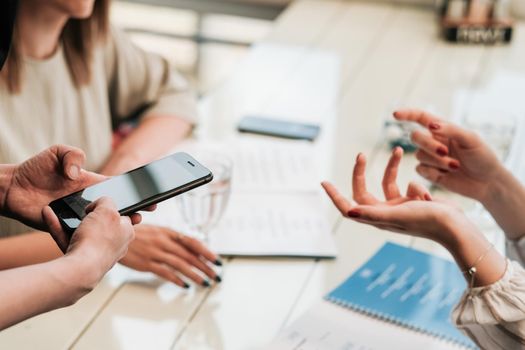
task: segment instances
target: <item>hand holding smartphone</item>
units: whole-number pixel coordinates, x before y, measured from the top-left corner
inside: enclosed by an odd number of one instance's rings
[[[67,233],[73,233],[85,216],[87,206],[101,197],[109,197],[114,201],[121,215],[129,215],[155,204],[210,182],[213,178],[213,174],[196,160],[186,153],[176,153],[169,156],[92,186],[54,201],[50,205]]]

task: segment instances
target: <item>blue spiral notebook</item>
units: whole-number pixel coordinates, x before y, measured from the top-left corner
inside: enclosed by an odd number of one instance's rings
[[[465,336],[452,324],[450,315],[453,308],[460,298],[466,288],[466,283],[457,266],[452,262],[412,249],[388,242],[366,263],[338,287],[325,297],[329,301],[368,315],[471,348],[477,348],[472,341]]]

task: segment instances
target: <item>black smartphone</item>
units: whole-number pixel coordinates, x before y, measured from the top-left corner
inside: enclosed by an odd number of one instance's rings
[[[263,117],[249,116],[242,118],[237,128],[241,132],[247,132],[266,135],[292,139],[298,139],[314,141],[320,132],[320,127],[317,125],[300,123]]]
[[[176,153],[169,156],[92,186],[54,201],[50,205],[58,217],[66,232],[73,233],[86,215],[85,209],[92,202],[101,197],[109,197],[114,201],[121,215],[128,215],[150,206],[205,184],[210,182],[213,178],[212,172],[202,165],[196,160],[186,153]]]

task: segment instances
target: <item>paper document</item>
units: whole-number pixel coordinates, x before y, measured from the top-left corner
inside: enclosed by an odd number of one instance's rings
[[[210,233],[210,245],[213,250],[222,255],[322,257],[328,258],[335,257],[336,249],[331,233],[331,229],[325,217],[322,204],[317,193],[313,194],[269,195],[232,194],[227,212],[216,229]]]
[[[315,192],[319,190],[320,179],[317,158],[314,146],[310,143],[301,141],[251,141],[245,140],[238,143],[233,153],[234,167],[232,186],[235,192],[295,192],[302,191]]]
[[[272,350],[376,350],[391,349],[418,350],[422,349],[431,350],[463,349],[460,347],[432,337],[405,329],[331,304],[326,301],[321,301],[297,320],[289,327],[280,332],[276,339],[265,349]]]
[[[319,172],[320,162],[317,148],[312,143],[308,141],[268,139],[250,135],[225,142],[217,143],[189,141],[178,147],[176,151],[185,151],[198,157],[198,152],[202,150],[216,152],[226,155],[232,159],[233,165],[232,188],[234,192],[246,193],[259,192],[265,193],[272,192],[280,193],[285,192],[317,192],[320,187],[321,176]]]

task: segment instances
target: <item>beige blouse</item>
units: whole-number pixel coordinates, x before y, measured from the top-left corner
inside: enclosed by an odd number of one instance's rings
[[[525,349],[525,270],[520,264],[525,263],[525,238],[515,243],[509,241],[507,249],[508,255],[518,261],[508,261],[507,271],[502,279],[492,285],[476,288],[466,291],[459,303],[454,309],[452,317],[457,326],[482,349]]]
[[[112,135],[112,125],[116,122],[140,111],[143,116],[173,115],[193,122],[196,117],[196,102],[185,79],[169,67],[167,61],[158,56],[145,52],[132,44],[123,32],[113,29],[107,42],[96,50],[92,67],[92,80],[90,84],[79,89],[74,86],[61,47],[51,58],[44,60],[25,59],[22,92],[16,95],[10,94],[4,84],[0,84],[0,163],[17,163],[56,143],[72,145],[83,149],[87,156],[87,168],[91,170],[99,169],[111,153]],[[1,218],[0,223],[0,237],[27,232],[28,228],[11,220]]]

